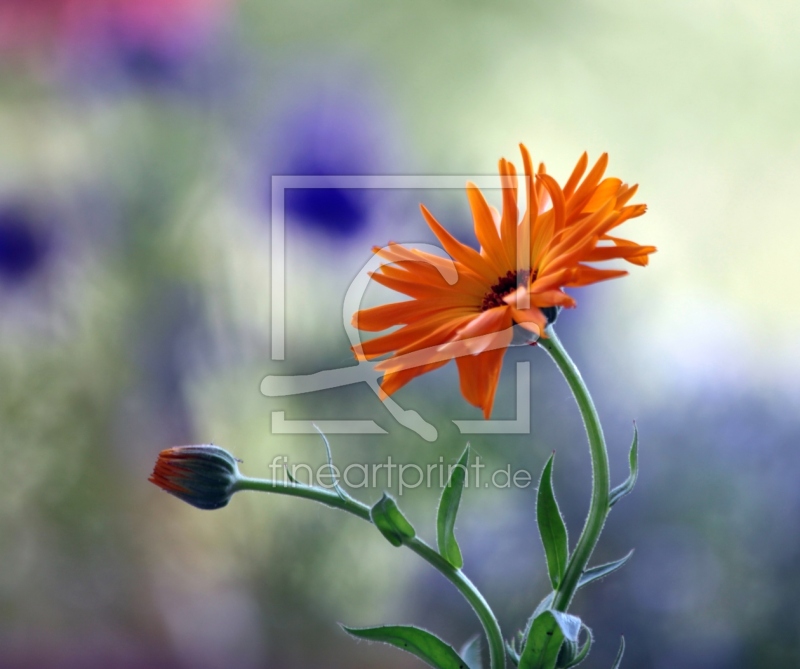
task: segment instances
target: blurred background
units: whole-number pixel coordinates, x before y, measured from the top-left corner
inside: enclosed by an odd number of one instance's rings
[[[627,639],[626,667],[730,669],[800,665],[800,541],[799,302],[795,189],[800,177],[800,4],[788,1],[720,0],[402,3],[236,0],[0,0],[0,664],[5,668],[421,667],[398,650],[352,641],[336,624],[419,623],[457,646],[481,630],[470,611],[443,578],[407,551],[394,549],[364,522],[307,502],[247,493],[213,514],[192,509],[146,482],[159,450],[174,444],[215,442],[242,458],[245,474],[267,476],[275,455],[316,466],[325,460],[318,436],[273,433],[271,411],[284,411],[286,419],[373,418],[384,435],[330,436],[336,463],[455,461],[467,440],[450,421],[481,417],[460,396],[454,364],[413,382],[394,397],[403,408],[416,409],[439,430],[432,444],[395,422],[365,384],[286,398],[267,398],[258,391],[264,375],[306,373],[353,364],[341,316],[344,293],[377,244],[432,242],[416,206],[422,200],[460,238],[474,241],[464,191],[293,190],[286,196],[286,358],[270,359],[272,175],[494,174],[501,155],[517,162],[520,140],[562,182],[582,152],[610,152],[610,174],[638,184],[649,213],[625,227],[624,236],[660,248],[650,265],[626,279],[575,292],[580,307],[560,315],[559,332],[593,390],[610,445],[613,479],[623,480],[634,418],[641,433],[641,482],[613,512],[595,558],[599,563],[637,549],[624,571],[578,594],[574,610],[596,631],[590,666],[610,666],[622,633]],[[584,434],[567,387],[543,352],[525,347],[507,355],[493,418],[515,418],[514,361],[532,361],[531,435],[472,436],[471,443],[490,468],[527,469],[535,481],[550,451],[557,450],[556,489],[575,541],[589,501],[590,473]],[[458,530],[468,573],[493,604],[507,635],[519,628],[548,589],[531,488],[465,491]],[[433,542],[436,487],[405,492],[401,504],[422,535]],[[366,503],[379,499],[380,488],[353,490]],[[367,298],[377,304],[390,296],[375,290]]]

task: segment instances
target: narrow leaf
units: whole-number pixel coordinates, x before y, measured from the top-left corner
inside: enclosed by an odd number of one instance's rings
[[[352,497],[345,492],[334,475],[335,472],[330,444],[326,436],[316,424],[312,423],[313,426],[323,439],[325,446],[328,465],[331,477],[333,480],[333,487],[339,497],[343,500],[352,500]]]
[[[519,660],[518,669],[554,669],[556,664],[561,646],[564,640],[563,632],[551,610],[547,610],[540,614],[534,621]]]
[[[553,615],[562,631],[564,638],[572,642],[577,642],[582,624],[580,618],[569,614],[558,611],[550,610],[550,613]]]
[[[285,469],[285,473],[288,478],[291,482],[292,484],[297,486],[301,485],[297,479],[293,476],[289,470],[288,466],[284,465]]]
[[[457,464],[452,467],[447,485],[444,489],[441,496],[437,516],[437,542],[440,554],[456,569],[460,569],[463,565],[463,557],[455,536],[454,528],[467,472],[467,466],[471,447],[468,444]]]
[[[406,540],[414,538],[415,530],[399,509],[393,498],[385,492],[382,497],[370,510],[370,516],[373,523],[389,542],[396,547],[401,546]]]
[[[634,422],[634,435],[633,440],[629,454],[629,463],[630,473],[626,480],[621,484],[610,491],[609,508],[613,507],[618,501],[630,493],[634,487],[638,477],[638,429]]]
[[[519,666],[520,657],[519,653],[515,647],[513,639],[509,641],[506,641],[505,646],[507,655],[510,660],[515,667]]]
[[[581,588],[596,580],[600,579],[616,571],[622,567],[633,554],[635,550],[632,550],[622,558],[616,561],[600,565],[587,569],[580,578],[576,589]]]
[[[568,560],[568,546],[567,531],[554,494],[552,483],[553,453],[545,465],[539,484],[537,500],[537,519],[539,530],[545,553],[550,579],[554,589],[557,589],[565,572]]]
[[[528,624],[528,629],[533,621],[533,619],[545,610],[551,607],[556,594],[555,591],[551,591],[546,597],[541,600],[534,612]]]
[[[426,630],[411,626],[383,626],[367,628],[350,628],[343,626],[344,630],[353,636],[370,641],[382,642],[404,650],[416,656],[437,669],[469,669],[464,661],[451,646]]]
[[[593,635],[589,627],[583,624],[582,627],[587,633],[587,638],[585,642],[578,652],[569,664],[565,665],[564,669],[570,669],[580,664],[588,655],[593,642]]]
[[[557,666],[562,667],[572,662],[574,657],[578,654],[578,638],[583,625],[582,621],[575,616],[561,612],[551,610],[564,636],[564,642],[561,647],[558,659]]]
[[[546,597],[541,600],[534,611],[529,618],[526,624],[523,632],[521,632],[523,641],[529,636],[531,628],[535,619],[543,612],[551,607],[555,596],[555,591],[551,591]]]
[[[481,637],[478,634],[469,640],[461,649],[459,653],[460,656],[464,661],[469,669],[483,669],[483,665],[481,651]]]
[[[625,643],[624,636],[621,637],[621,642],[619,650],[611,669],[619,669],[621,663],[625,648]]]

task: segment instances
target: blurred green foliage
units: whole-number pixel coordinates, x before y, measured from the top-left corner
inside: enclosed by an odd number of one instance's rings
[[[387,648],[355,644],[335,624],[414,623],[429,627],[457,646],[478,631],[477,623],[443,580],[355,519],[296,500],[242,493],[220,512],[201,513],[160,492],[146,480],[159,449],[178,443],[219,443],[244,460],[244,473],[265,476],[275,455],[318,466],[326,458],[318,436],[272,434],[271,411],[285,411],[287,419],[373,418],[389,432],[383,436],[330,436],[336,464],[456,462],[466,440],[450,420],[479,418],[459,395],[455,370],[445,369],[408,385],[395,399],[437,425],[439,439],[432,445],[394,422],[365,385],[282,399],[259,394],[262,377],[353,365],[341,320],[341,299],[374,243],[427,240],[413,200],[431,197],[448,225],[468,239],[470,226],[461,192],[421,193],[376,207],[365,232],[337,240],[287,221],[287,360],[270,359],[270,177],[282,170],[281,147],[316,128],[285,130],[279,123],[296,109],[349,102],[369,112],[382,146],[367,132],[365,164],[393,173],[493,174],[496,161],[523,140],[556,175],[565,175],[582,151],[610,151],[612,173],[642,184],[639,197],[651,207],[630,237],[660,247],[650,267],[621,282],[578,293],[579,310],[562,315],[558,328],[586,375],[611,438],[613,476],[624,479],[631,418],[641,429],[641,480],[635,492],[614,510],[596,561],[616,560],[633,545],[638,550],[622,574],[578,597],[578,612],[598,634],[595,655],[612,660],[620,631],[627,637],[626,664],[643,668],[795,666],[800,659],[794,593],[798,584],[797,327],[794,185],[799,175],[798,3],[715,2],[407,3],[247,1],[224,9],[195,48],[181,55],[124,51],[96,52],[38,36],[0,53],[0,204],[26,202],[51,244],[21,280],[0,280],[0,661],[3,667],[413,667],[419,663]],[[509,630],[520,626],[548,588],[531,487],[523,490],[465,489],[457,531],[466,566]],[[567,524],[576,536],[588,499],[589,470],[583,433],[567,389],[540,351],[511,351],[497,400],[496,418],[514,418],[514,361],[532,359],[532,435],[471,437],[472,447],[493,468],[540,470],[552,449],[559,452],[555,482]],[[401,505],[421,534],[433,540],[438,487],[405,492]],[[381,489],[351,491],[368,503],[379,499]],[[11,258],[0,229],[0,264]],[[351,127],[329,135],[347,143]]]

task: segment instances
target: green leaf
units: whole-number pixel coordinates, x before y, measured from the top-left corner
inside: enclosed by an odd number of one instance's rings
[[[566,639],[572,642],[577,642],[582,625],[580,618],[567,613],[551,610],[550,612],[555,618],[557,623],[561,629],[563,634]]]
[[[505,642],[505,646],[508,659],[510,659],[514,666],[518,666],[520,659],[520,655],[524,646],[526,635],[523,631],[519,630],[515,636]]]
[[[393,498],[385,492],[382,497],[370,510],[370,516],[373,523],[389,542],[396,547],[403,545],[407,540],[415,537],[415,530],[399,509]]]
[[[584,571],[577,584],[576,590],[585,586],[594,581],[602,578],[616,571],[622,567],[633,554],[635,550],[632,550],[622,558],[616,561],[596,566]]]
[[[452,647],[428,631],[412,626],[383,626],[367,628],[350,628],[343,626],[344,630],[357,638],[389,644],[413,654],[437,669],[468,669],[468,666]]]
[[[630,472],[628,478],[621,484],[610,491],[609,504],[609,509],[615,505],[618,501],[630,493],[634,487],[638,477],[638,429],[634,422],[634,435],[633,440],[629,454],[629,462]]]
[[[443,490],[440,500],[437,516],[437,542],[440,554],[456,569],[460,569],[463,565],[463,558],[455,536],[454,529],[467,472],[467,467],[470,451],[470,447],[468,443],[458,463],[451,470],[447,486]]]
[[[557,589],[565,572],[568,560],[568,544],[567,531],[554,494],[552,483],[552,470],[555,453],[553,453],[545,465],[539,484],[537,500],[537,519],[539,531],[544,548],[550,579],[554,589]]]
[[[619,669],[621,663],[625,648],[625,643],[624,636],[621,637],[621,642],[619,650],[611,669]]]
[[[334,466],[330,444],[326,436],[316,424],[312,423],[313,426],[321,436],[325,444],[327,460],[332,480],[334,477]],[[333,479],[333,488],[341,499],[346,501],[354,499],[341,487],[337,479]]]
[[[569,669],[578,665],[587,657],[591,648],[593,641],[593,635],[590,629],[584,623],[581,628],[587,632],[587,638],[583,646],[579,649],[577,653],[568,664],[564,665],[563,669]]]
[[[518,669],[554,669],[556,664],[561,646],[564,640],[564,634],[552,610],[546,610],[537,617],[534,621],[519,660]]]
[[[481,653],[481,637],[477,635],[468,640],[458,653],[464,661],[469,669],[483,669],[483,665]]]
[[[513,639],[509,641],[506,641],[505,646],[506,652],[508,657],[511,661],[516,668],[519,665],[520,657],[519,653],[514,645],[514,641]]]
[[[546,597],[541,600],[530,619],[527,627],[530,628],[531,624],[532,626],[533,619],[541,613],[551,607],[556,594],[556,591],[551,591]]]
[[[288,466],[284,465],[285,473],[288,478],[292,484],[297,486],[302,485],[290,472]]]
[[[551,591],[537,606],[533,613],[527,621],[523,634],[523,639],[529,635],[531,627],[534,621],[539,614],[551,607],[555,596],[555,591]]]

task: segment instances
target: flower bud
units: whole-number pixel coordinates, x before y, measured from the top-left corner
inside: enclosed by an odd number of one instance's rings
[[[161,451],[153,471],[148,480],[167,492],[200,509],[210,510],[225,507],[235,491],[235,484],[240,477],[236,459],[225,450],[214,445],[175,446]]]
[[[415,537],[415,530],[400,510],[392,497],[384,492],[383,497],[370,509],[370,517],[373,523],[384,536],[393,546],[398,547]]]

